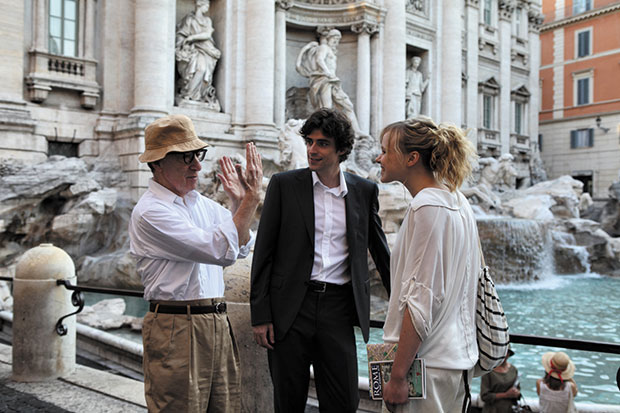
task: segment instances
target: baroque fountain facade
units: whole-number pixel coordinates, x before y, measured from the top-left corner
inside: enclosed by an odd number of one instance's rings
[[[0,87],[0,269],[1,276],[13,276],[16,261],[27,249],[47,241],[64,249],[75,260],[79,284],[136,289],[142,288],[128,250],[127,223],[133,204],[145,188],[151,172],[136,160],[143,147],[143,128],[156,117],[179,112],[192,117],[200,137],[212,144],[201,172],[199,190],[222,203],[227,201],[216,180],[217,160],[223,154],[239,157],[244,141],[255,141],[264,159],[265,175],[305,166],[305,147],[296,132],[307,115],[320,104],[343,109],[355,125],[357,140],[346,169],[375,180],[378,172],[372,162],[378,150],[377,138],[383,125],[420,113],[465,127],[481,155],[474,180],[463,189],[475,207],[486,259],[499,283],[533,280],[547,272],[566,274],[590,271],[620,276],[620,180],[610,188],[609,199],[594,203],[570,176],[547,180],[537,149],[541,1],[492,2],[489,21],[483,3],[476,0],[256,0],[199,0],[112,2],[81,0],[74,19],[80,22],[75,49],[58,52],[52,47],[54,39],[45,0],[33,0],[11,6],[0,18],[13,36],[1,46],[11,52],[0,63],[0,71],[7,80]],[[235,326],[248,325],[249,260],[242,260],[226,271],[228,301],[240,304]],[[388,238],[393,241],[409,201],[406,191],[396,185],[381,185],[381,213]],[[3,285],[0,307],[11,308],[9,286]],[[268,381],[256,368],[245,380]],[[517,21],[523,26],[518,37],[511,32]],[[380,309],[382,288],[375,288]],[[518,119],[514,113],[517,103],[522,111]],[[490,118],[484,110],[491,101]]]

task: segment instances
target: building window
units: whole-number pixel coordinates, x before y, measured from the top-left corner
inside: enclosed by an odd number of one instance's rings
[[[522,134],[523,129],[523,110],[524,104],[520,102],[515,102],[515,125],[514,129],[516,134]]]
[[[483,127],[486,129],[492,129],[493,123],[493,96],[487,95],[483,95]]]
[[[584,105],[590,103],[590,78],[585,78],[577,79],[577,105]]]
[[[573,14],[578,14],[592,9],[592,0],[574,0],[573,5]]]
[[[485,24],[490,26],[492,23],[492,0],[484,0],[483,12],[484,22]]]
[[[571,149],[582,148],[593,147],[594,129],[592,128],[585,129],[571,130]]]
[[[522,8],[518,7],[517,7],[514,14],[514,34],[517,38],[521,38],[522,36]]]
[[[591,54],[591,29],[580,31],[576,33],[577,39],[577,58],[587,56]]]
[[[77,57],[77,19],[78,15],[77,6],[77,0],[49,0],[49,51],[53,54],[73,57]]]

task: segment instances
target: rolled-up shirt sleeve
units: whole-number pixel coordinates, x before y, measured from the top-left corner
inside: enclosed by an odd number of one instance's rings
[[[434,315],[438,313],[444,298],[444,281],[442,261],[442,231],[434,230],[435,227],[441,225],[438,221],[438,208],[422,207],[414,212],[413,219],[409,220],[413,235],[407,249],[407,256],[412,258],[407,260],[403,273],[401,292],[399,299],[399,312],[403,312],[407,308],[416,331],[422,342],[426,339],[433,326]]]
[[[142,248],[140,255],[150,258],[185,262],[197,262],[225,266],[233,264],[238,257],[248,255],[252,240],[239,249],[237,231],[229,211],[222,207],[215,207],[212,213],[213,222],[200,226],[178,214],[171,214],[167,209],[154,207],[144,212],[137,223],[137,230],[144,242],[140,244]]]

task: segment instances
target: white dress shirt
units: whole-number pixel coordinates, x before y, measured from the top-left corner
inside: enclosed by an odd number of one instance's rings
[[[314,198],[315,231],[314,260],[311,276],[311,280],[340,284],[345,284],[351,280],[348,268],[348,250],[346,220],[345,196],[348,192],[343,172],[340,170],[340,185],[330,189],[322,183],[314,170],[312,174]]]
[[[239,247],[237,230],[232,219],[232,213],[225,208],[195,191],[189,192],[183,199],[152,179],[147,190],[134,207],[129,225],[130,251],[137,261],[137,272],[141,277],[144,287],[144,299],[149,300],[192,300],[219,297],[223,297],[225,288],[223,277],[223,267],[233,264],[237,258],[246,257],[254,240],[253,235],[246,246]]]
[[[476,222],[468,200],[460,193],[434,188],[426,188],[417,193],[411,203],[399,231],[391,256],[391,294],[384,329],[384,341],[395,343],[399,341],[403,316],[408,311],[414,327],[422,342],[418,352],[419,357],[424,358],[428,367],[460,370],[472,368],[478,358],[476,338],[475,315],[476,289],[480,267],[480,257]]]

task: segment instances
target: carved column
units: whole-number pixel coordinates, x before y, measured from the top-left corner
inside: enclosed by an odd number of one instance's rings
[[[383,35],[383,61],[387,63],[383,68],[383,123],[382,127],[393,122],[405,119],[405,92],[406,70],[406,17],[405,0],[384,0],[384,6],[388,11],[385,20]]]
[[[512,32],[511,28],[512,16],[514,9],[514,4],[510,1],[500,0],[499,5],[499,27],[500,49],[500,81],[499,120],[499,124],[501,148],[501,153],[506,153],[510,151],[511,113],[510,89],[511,81],[511,42]]]
[[[528,11],[528,38],[530,62],[529,73],[529,85],[530,99],[528,107],[529,109],[529,118],[528,122],[530,141],[538,143],[539,122],[540,98],[540,72],[540,30],[544,17],[536,10],[532,9]],[[540,147],[536,149],[540,152]]]
[[[479,0],[467,0],[465,9],[467,40],[467,77],[466,96],[465,100],[467,107],[465,111],[466,116],[465,123],[467,127],[471,132],[469,136],[475,148],[477,146],[477,129],[479,120],[478,103],[478,71],[479,49],[478,50],[479,33],[478,29],[480,21],[479,10]]]
[[[168,113],[169,100],[171,105],[174,93],[173,83],[174,79],[174,19],[170,18],[170,8],[172,8],[173,17],[175,4],[165,0],[135,0],[134,69],[134,106],[132,110],[132,115],[137,116],[143,115],[160,116]]]
[[[274,91],[275,95],[274,106],[274,119],[276,127],[280,128],[285,124],[286,96],[286,11],[292,6],[292,2],[288,0],[276,0],[275,33],[275,68]]]
[[[274,68],[275,46],[274,37],[275,15],[275,3],[271,0],[255,0],[246,3],[246,12],[248,17],[246,21],[246,32],[245,45],[246,49],[245,72],[246,84],[245,107],[245,126],[255,129],[272,128],[274,120]]]
[[[377,25],[365,23],[355,24],[351,28],[354,33],[358,33],[357,64],[357,81],[356,104],[356,109],[360,130],[367,135],[370,131],[370,110],[371,88],[371,63],[370,36],[377,31]]]
[[[441,54],[441,71],[442,75],[441,80],[441,121],[450,122],[458,126],[462,125],[462,89],[461,85],[462,81],[462,36],[463,26],[461,14],[462,10],[462,2],[459,0],[445,0],[442,7],[441,30],[442,39]]]

